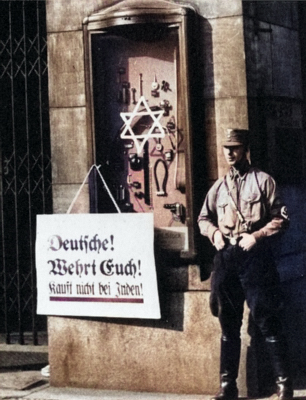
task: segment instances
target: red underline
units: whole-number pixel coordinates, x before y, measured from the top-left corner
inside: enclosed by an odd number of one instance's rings
[[[101,302],[122,303],[143,303],[144,301],[143,299],[139,298],[132,299],[128,298],[104,298],[84,297],[57,297],[51,296],[49,301],[68,302]]]

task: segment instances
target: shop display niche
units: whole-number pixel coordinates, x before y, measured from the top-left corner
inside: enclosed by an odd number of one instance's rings
[[[192,168],[190,101],[188,73],[188,26],[194,13],[190,8],[167,1],[152,1],[140,2],[128,0],[94,14],[84,20],[84,37],[86,58],[87,96],[90,135],[93,139],[94,161],[102,175],[118,206],[122,212],[154,212],[155,241],[160,247],[179,254],[181,258],[189,258],[195,256]],[[107,192],[98,179],[92,179],[91,192],[91,207],[94,212],[108,213],[117,212]]]

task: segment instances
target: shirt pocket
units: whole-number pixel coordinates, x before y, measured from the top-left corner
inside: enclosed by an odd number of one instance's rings
[[[230,206],[229,202],[230,202],[228,194],[226,190],[220,190],[218,197],[216,201],[218,220],[218,222],[222,225],[224,225],[225,221],[225,219],[227,219],[229,214],[231,214]]]
[[[241,210],[242,214],[246,220],[249,220],[253,222],[260,220],[261,216],[261,194],[256,192],[257,193],[246,193],[242,195],[241,200]]]
[[[222,200],[224,199],[219,199],[217,202],[217,207],[218,221],[220,222],[224,220],[226,213],[226,212],[228,209],[228,201]]]

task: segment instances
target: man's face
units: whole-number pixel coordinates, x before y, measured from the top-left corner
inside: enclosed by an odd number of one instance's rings
[[[239,145],[237,146],[224,146],[223,149],[224,155],[227,162],[229,166],[234,166],[239,163],[244,159],[245,159],[246,153],[245,149],[243,145]]]

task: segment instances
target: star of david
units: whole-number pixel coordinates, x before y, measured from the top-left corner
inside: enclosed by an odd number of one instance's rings
[[[120,135],[121,139],[128,139],[133,141],[137,150],[137,154],[140,154],[146,142],[151,138],[164,138],[165,134],[163,127],[159,121],[165,111],[163,110],[152,111],[149,106],[144,96],[141,96],[132,112],[121,112],[120,115],[123,120],[125,124],[124,128]],[[143,116],[151,116],[153,123],[150,127],[148,132],[143,134],[135,135],[132,128],[132,123],[135,118],[139,117],[141,118]],[[144,106],[146,111],[139,111],[141,104]]]

